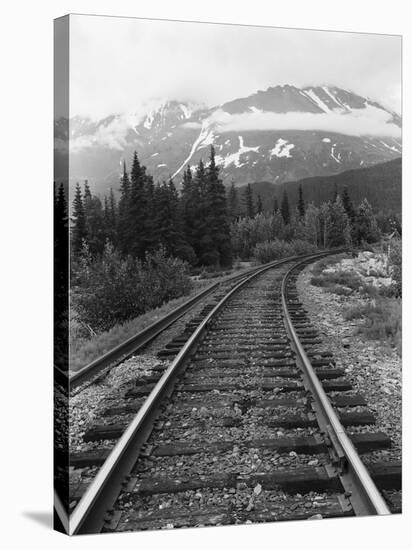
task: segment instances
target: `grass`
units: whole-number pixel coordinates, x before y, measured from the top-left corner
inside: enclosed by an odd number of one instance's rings
[[[359,290],[362,284],[362,281],[359,275],[351,271],[346,271],[340,270],[332,273],[324,273],[313,276],[310,281],[312,285],[322,287],[331,292],[348,295],[355,290]]]
[[[364,304],[358,304],[347,309],[344,314],[345,319],[350,320],[361,320],[362,322],[358,328],[358,332],[369,339],[387,342],[396,349],[400,356],[401,353],[402,323],[402,311],[401,300],[398,298],[390,298],[380,296]]]
[[[315,264],[312,273],[311,284],[323,288],[327,291],[340,295],[348,296],[357,291],[364,300],[347,308],[344,312],[344,318],[349,321],[355,320],[359,321],[357,332],[370,340],[378,340],[395,348],[400,356],[401,352],[402,314],[401,300],[394,296],[394,289],[390,287],[383,287],[379,288],[371,284],[364,282],[356,272],[341,270],[331,273],[326,273],[322,271],[329,266],[338,263],[344,255],[331,260],[326,258]]]
[[[77,371],[94,360],[143,330],[156,321],[178,307],[205,288],[218,281],[218,277],[214,277],[212,281],[205,279],[194,281],[194,288],[190,293],[179,298],[171,300],[159,307],[121,324],[116,325],[107,331],[95,335],[90,338],[79,334],[74,323],[72,323],[70,331],[70,370]],[[244,265],[239,265],[240,269],[235,269],[231,272],[226,271],[220,273],[219,277],[223,279],[229,274],[241,273],[249,268]]]
[[[350,257],[347,253],[343,253],[332,257],[333,258],[324,258],[315,263],[312,268],[311,271],[314,276],[322,275],[323,270],[338,263],[343,259]]]

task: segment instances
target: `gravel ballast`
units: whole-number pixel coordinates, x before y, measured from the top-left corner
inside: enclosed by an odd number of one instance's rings
[[[402,437],[401,424],[401,393],[402,385],[401,360],[397,353],[384,342],[368,340],[357,334],[358,321],[347,321],[342,313],[349,307],[359,305],[360,301],[367,301],[356,293],[350,296],[342,296],[326,291],[321,287],[310,285],[312,274],[313,264],[303,270],[297,281],[297,288],[304,307],[308,313],[313,324],[320,333],[324,349],[332,352],[336,361],[336,367],[344,369],[355,390],[364,396],[370,409],[374,412],[377,422],[373,429],[382,431],[392,438],[393,444],[390,454],[392,460],[401,460],[401,441]]]

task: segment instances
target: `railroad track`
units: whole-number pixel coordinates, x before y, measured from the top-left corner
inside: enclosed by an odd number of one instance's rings
[[[183,335],[166,347],[161,356],[173,359],[171,365],[157,368],[151,376],[136,381],[126,392],[122,401],[102,412],[101,419],[84,434],[85,440],[96,442],[93,452],[73,453],[70,458],[71,468],[94,470],[96,475],[91,483],[72,486],[70,500],[77,502],[70,518],[70,533],[135,530],[373,514],[388,514],[399,510],[400,464],[378,461],[365,467],[360,457],[391,446],[388,435],[373,430],[374,418],[362,396],[354,392],[343,371],[337,368],[330,353],[318,350],[319,338],[298,299],[295,282],[300,268],[322,255],[314,255],[303,260],[288,260],[258,270],[237,284],[213,307],[208,306]],[[109,441],[117,443],[106,448]]]

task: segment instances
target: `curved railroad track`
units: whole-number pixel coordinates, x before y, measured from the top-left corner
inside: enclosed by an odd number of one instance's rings
[[[392,445],[389,436],[373,430],[374,418],[363,398],[354,392],[343,371],[336,367],[331,353],[318,351],[319,338],[298,299],[295,282],[300,268],[326,254],[316,254],[301,260],[290,259],[258,269],[239,282],[214,305],[206,307],[205,316],[195,319],[185,333],[164,349],[163,356],[174,357],[170,365],[132,384],[120,402],[102,412],[101,419],[84,434],[85,440],[97,442],[93,452],[71,454],[71,467],[95,469],[95,477],[88,486],[72,487],[70,498],[76,505],[70,517],[71,534],[147,529],[390,513],[396,511],[401,480],[400,464],[376,462],[365,468],[360,456]],[[109,450],[106,445],[108,441],[115,443]]]

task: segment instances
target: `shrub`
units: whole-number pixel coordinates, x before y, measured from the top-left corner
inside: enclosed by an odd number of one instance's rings
[[[309,254],[316,251],[317,247],[311,243],[301,240],[295,240],[288,242],[277,239],[257,244],[253,251],[254,258],[260,263],[266,263],[291,256]]]
[[[395,291],[398,296],[402,295],[402,239],[393,239],[390,244],[389,253],[389,261],[390,273],[395,282]]]
[[[339,271],[328,273],[323,272],[319,275],[316,275],[311,278],[311,284],[315,286],[326,287],[333,292],[342,294],[342,292],[336,292],[338,285],[354,290],[358,290],[361,286],[362,282],[360,276],[353,272],[349,271],[345,271],[339,270]],[[347,292],[343,292],[347,294]]]
[[[107,244],[100,260],[93,259],[86,250],[78,264],[73,267],[71,298],[71,307],[77,314],[78,321],[96,332],[101,332],[158,306],[169,300],[186,294],[190,291],[191,285],[186,263],[179,259],[167,257],[165,251],[161,249],[152,254],[148,254],[144,263],[129,257],[123,260],[110,244]]]
[[[346,320],[362,319],[364,323],[359,327],[358,332],[370,339],[374,339],[388,342],[396,348],[400,355],[401,349],[402,317],[402,312],[401,301],[398,299],[378,297],[379,298],[369,301],[365,304],[353,306],[345,311],[344,316]]]

